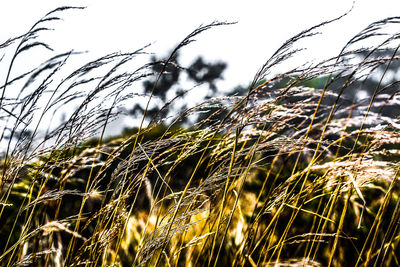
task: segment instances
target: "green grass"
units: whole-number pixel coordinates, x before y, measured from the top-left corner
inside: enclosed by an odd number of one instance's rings
[[[398,222],[400,218],[398,167],[400,140],[397,117],[383,114],[383,108],[398,108],[396,83],[384,84],[382,80],[391,64],[396,64],[398,35],[381,36],[383,26],[398,23],[398,18],[389,18],[370,25],[351,40],[337,57],[315,64],[271,76],[275,66],[296,55],[295,44],[300,39],[312,37],[326,22],[305,31],[287,41],[258,72],[245,94],[211,99],[169,118],[154,120],[147,126],[145,113],[141,124],[115,137],[103,137],[110,121],[120,115],[122,107],[139,99],[134,90],[142,80],[151,75],[158,79],[165,74],[165,67],[158,73],[152,73],[149,64],[133,70],[125,66],[146,51],[111,54],[88,63],[67,75],[63,71],[69,57],[80,56],[73,51],[55,56],[21,76],[14,76],[15,58],[48,44],[39,41],[39,34],[67,8],[60,8],[48,14],[27,33],[0,45],[0,49],[16,48],[8,61],[0,62],[7,65],[8,72],[1,75],[5,81],[0,102],[2,126],[1,141],[5,146],[1,167],[2,172],[0,206],[0,266],[264,266],[384,266],[399,265],[399,236]],[[377,85],[367,101],[352,101],[347,92],[354,89],[353,85],[367,84],[369,77],[378,77]],[[198,28],[186,37],[171,54],[170,58],[203,31],[227,24],[217,22]],[[56,119],[66,106],[77,107],[61,123]],[[186,117],[200,115],[205,118],[192,125],[183,124]],[[382,44],[368,49],[369,39],[382,36]],[[20,87],[20,94],[10,99],[7,92]],[[389,51],[389,56],[382,56],[381,51]],[[151,95],[147,95],[148,103],[152,102]],[[49,130],[42,131],[50,122]]]

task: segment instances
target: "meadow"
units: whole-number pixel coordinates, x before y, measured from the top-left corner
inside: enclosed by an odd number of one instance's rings
[[[234,94],[206,99],[199,104],[187,109],[164,113],[187,92],[182,92],[166,101],[161,109],[148,120],[148,114],[158,82],[169,75],[168,68],[175,67],[174,56],[203,32],[216,27],[230,27],[228,22],[216,22],[200,26],[179,43],[166,60],[133,67],[136,58],[146,54],[145,48],[130,52],[108,54],[66,73],[69,59],[81,55],[73,50],[52,56],[46,61],[21,74],[15,75],[14,69],[20,57],[40,49],[52,49],[40,36],[71,7],[62,7],[48,13],[26,33],[0,44],[0,52],[7,51],[7,57],[0,58],[6,72],[2,73],[0,107],[2,152],[1,156],[0,235],[0,266],[396,266],[400,265],[399,252],[400,187],[399,182],[400,137],[398,115],[400,105],[397,69],[399,57],[398,51],[400,35],[386,30],[388,26],[398,27],[400,20],[397,16],[372,23],[349,41],[337,56],[318,62],[310,62],[277,74],[273,71],[302,50],[296,46],[300,40],[313,38],[325,25],[336,22],[340,17],[305,30],[284,43],[259,70],[247,88]],[[139,99],[147,101],[139,124],[115,136],[105,136],[106,128],[124,112],[123,108]],[[152,93],[138,94],[136,90],[149,76],[155,81]],[[66,106],[75,107],[70,114],[61,116]],[[366,92],[362,99],[359,92]]]

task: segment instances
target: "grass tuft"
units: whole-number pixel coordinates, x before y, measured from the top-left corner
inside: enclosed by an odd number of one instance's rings
[[[385,26],[398,25],[400,18],[392,17],[371,24],[349,41],[338,56],[275,74],[275,69],[302,50],[296,47],[299,40],[313,37],[320,28],[341,18],[325,22],[304,31],[285,42],[262,67],[245,93],[208,99],[171,117],[163,118],[157,113],[149,123],[146,114],[153,101],[153,94],[139,94],[136,85],[151,76],[155,81],[153,91],[178,52],[206,30],[231,24],[224,22],[214,22],[195,29],[173,50],[158,73],[154,73],[151,63],[133,68],[136,57],[147,56],[146,47],[133,52],[109,54],[82,65],[71,72],[65,70],[70,58],[81,55],[74,51],[53,55],[43,63],[19,75],[16,60],[39,49],[51,50],[50,45],[40,39],[40,33],[47,31],[49,22],[57,21],[65,10],[81,8],[61,7],[50,12],[36,23],[28,32],[0,44],[1,51],[5,53],[0,62],[5,66],[0,102],[1,188],[0,203],[0,261],[1,266],[326,266],[399,265],[399,247],[400,189],[398,185],[400,145],[398,115],[399,101],[397,80],[386,81],[387,76],[398,63],[399,35],[385,32]],[[108,126],[133,102],[144,98],[148,101],[139,125],[126,130],[120,136],[106,137]],[[367,98],[357,100],[357,91],[367,90]],[[167,101],[163,109],[168,109],[182,94]],[[190,116],[202,118],[188,126]]]

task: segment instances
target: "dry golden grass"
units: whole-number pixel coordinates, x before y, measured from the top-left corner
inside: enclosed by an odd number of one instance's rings
[[[384,84],[383,79],[390,65],[397,62],[398,34],[382,35],[384,26],[399,24],[399,18],[390,18],[371,24],[352,39],[338,56],[318,63],[298,67],[273,76],[274,67],[298,53],[295,46],[300,39],[312,37],[326,22],[304,31],[287,41],[258,72],[245,94],[210,99],[171,118],[157,119],[145,127],[145,113],[139,126],[116,138],[105,138],[104,133],[111,120],[120,114],[120,108],[136,98],[131,86],[152,74],[159,80],[175,54],[204,30],[228,24],[216,22],[200,27],[187,36],[170,55],[160,73],[151,73],[149,64],[133,70],[124,66],[145,51],[111,54],[84,65],[58,82],[56,78],[74,52],[57,55],[24,75],[14,78],[12,71],[15,57],[38,46],[49,47],[39,40],[39,33],[48,29],[47,25],[69,6],[50,12],[25,34],[0,44],[0,50],[15,45],[17,51],[12,55],[8,73],[1,75],[6,79],[0,104],[2,123],[1,142],[6,144],[1,166],[0,229],[0,262],[2,266],[256,266],[380,266],[399,265],[399,234],[400,204],[398,180],[399,172],[398,162],[400,145],[398,118],[389,112],[397,108],[397,82]],[[42,133],[41,125],[71,103],[78,103],[77,108],[66,120]],[[366,84],[374,78],[376,86],[367,101],[351,101],[348,92]],[[8,98],[5,91],[18,87],[18,81],[25,81],[17,98]],[[185,118],[206,114],[205,118],[192,125],[182,124]],[[384,38],[378,46],[365,48],[371,38]],[[323,80],[325,85],[317,89],[305,85]]]

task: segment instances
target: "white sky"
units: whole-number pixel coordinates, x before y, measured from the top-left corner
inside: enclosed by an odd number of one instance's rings
[[[86,10],[73,10],[65,12],[62,16],[64,20],[51,25],[55,30],[43,36],[45,42],[49,43],[57,52],[64,52],[73,49],[79,51],[89,51],[88,57],[94,58],[108,53],[120,51],[124,52],[136,50],[150,43],[153,45],[146,50],[163,57],[188,34],[202,24],[208,24],[215,20],[233,22],[237,20],[238,24],[211,29],[197,37],[197,42],[191,44],[181,51],[181,64],[186,67],[200,54],[208,61],[219,60],[229,63],[224,75],[225,80],[218,84],[221,90],[228,90],[238,85],[248,85],[258,70],[283,42],[299,32],[324,21],[340,16],[349,10],[353,4],[353,0],[322,1],[318,0],[282,0],[278,1],[256,0],[247,1],[205,0],[201,1],[155,0],[138,1],[128,0],[79,0],[0,0],[0,43],[11,37],[24,33],[39,19],[54,8],[65,5],[78,6],[87,6]],[[400,0],[357,0],[351,13],[342,19],[322,29],[324,34],[304,44],[308,49],[304,56],[298,58],[298,65],[312,57],[320,58],[337,55],[348,40],[372,22],[391,16],[400,15]],[[26,61],[34,61],[35,55],[30,54]],[[41,57],[40,62],[46,59]]]
[[[319,0],[241,1],[220,1],[204,0],[199,2],[171,0],[167,1],[97,0],[88,1],[22,0],[2,0],[0,6],[0,42],[12,36],[25,32],[30,26],[47,12],[61,5],[87,6],[86,10],[75,10],[67,12],[62,16],[64,20],[53,25],[56,30],[47,37],[53,48],[60,52],[73,49],[80,51],[88,50],[93,57],[116,51],[132,51],[150,43],[154,44],[147,50],[163,56],[189,33],[201,24],[206,24],[215,20],[226,21],[238,21],[238,24],[213,29],[197,37],[198,41],[185,48],[182,53],[182,64],[189,64],[197,55],[204,55],[207,60],[222,60],[228,63],[228,68],[225,74],[225,86],[234,86],[238,84],[247,84],[261,66],[283,42],[300,31],[326,20],[334,18],[348,11],[353,4],[353,0],[323,1]],[[325,35],[319,39],[315,38],[312,43],[306,44],[311,56],[321,56],[336,55],[347,41],[371,22],[390,16],[400,15],[400,0],[357,0],[353,10],[348,16],[328,27],[324,28]]]

